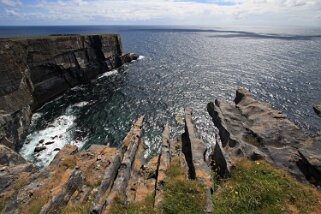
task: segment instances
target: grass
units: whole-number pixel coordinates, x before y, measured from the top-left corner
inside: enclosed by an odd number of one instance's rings
[[[2,213],[6,205],[6,201],[5,200],[0,198],[0,213]]]
[[[199,181],[195,180],[190,180],[187,178],[186,171],[182,166],[180,166],[179,162],[174,159],[171,164],[167,172],[167,177],[165,181],[164,194],[163,203],[162,201],[160,213],[173,214],[177,214],[182,213],[186,214],[191,213],[204,213],[204,209],[206,206],[206,193],[205,189]]]
[[[92,203],[93,202],[89,201],[88,202],[78,206],[73,207],[69,206],[66,207],[62,209],[60,213],[63,214],[87,214],[91,211],[90,210]]]
[[[288,175],[284,172],[271,166],[270,164],[264,161],[257,161],[253,162],[246,160],[240,160],[236,165],[235,169],[233,169],[231,178],[222,182],[219,189],[214,194],[214,213],[242,213],[246,214],[255,213],[320,213],[321,209],[321,193],[319,192],[313,187],[299,183],[293,178]]]
[[[146,198],[144,203],[140,203],[130,204],[129,206],[125,206],[124,202],[123,197],[117,196],[113,202],[110,211],[110,213],[117,214],[153,214],[154,212],[153,206],[154,204],[154,197],[155,196],[151,195],[147,197]]]
[[[199,214],[204,213],[204,209],[206,205],[206,198],[205,189],[199,181],[193,180],[189,180],[187,177],[186,170],[180,165],[179,160],[174,159],[166,173],[167,177],[165,181],[164,194],[163,202],[162,202],[160,210],[158,210],[158,213],[167,214],[190,214],[195,213]],[[113,203],[111,208],[110,213],[117,214],[151,214],[155,213],[154,208],[154,194],[146,198],[144,203],[132,204],[125,206],[123,197],[116,197]]]

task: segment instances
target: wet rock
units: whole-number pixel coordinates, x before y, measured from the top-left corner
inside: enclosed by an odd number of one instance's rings
[[[319,114],[317,115],[321,116],[321,104],[313,106],[313,108],[316,114]]]
[[[35,148],[34,151],[36,153],[40,152],[47,149],[46,148],[45,146],[39,146]]]
[[[124,63],[129,63],[133,61],[138,59],[139,57],[139,55],[134,53],[129,53],[124,55],[123,54],[122,59]]]

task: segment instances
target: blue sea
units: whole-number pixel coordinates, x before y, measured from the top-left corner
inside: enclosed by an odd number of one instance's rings
[[[121,34],[124,51],[137,53],[141,55],[139,60],[120,69],[104,74],[89,84],[77,86],[35,112],[29,134],[26,140],[27,144],[20,150],[24,156],[42,166],[48,164],[56,153],[55,148],[60,148],[67,144],[74,144],[84,149],[93,144],[101,144],[113,146],[119,146],[126,133],[139,115],[145,115],[143,139],[149,148],[146,152],[146,156],[151,156],[158,151],[162,130],[167,121],[171,124],[172,133],[183,133],[183,111],[187,106],[194,110],[193,118],[200,133],[206,143],[210,145],[217,141],[217,132],[206,110],[207,103],[219,98],[232,103],[237,88],[242,87],[249,89],[258,100],[269,103],[275,108],[283,112],[309,135],[315,135],[321,128],[321,118],[314,113],[312,106],[321,102],[321,29],[287,28],[225,28],[186,26],[56,26],[49,27],[39,26],[37,27],[0,27],[0,37],[40,36],[54,34],[90,34],[117,33]],[[56,142],[43,153],[33,155],[33,149],[41,139]]]

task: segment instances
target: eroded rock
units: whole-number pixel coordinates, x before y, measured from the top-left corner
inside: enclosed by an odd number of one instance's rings
[[[206,163],[206,156],[207,147],[198,134],[192,120],[192,109],[185,109],[185,132],[182,137],[183,139],[183,150],[189,169],[189,177],[192,179],[197,179],[203,184],[206,189],[207,193],[207,206],[205,211],[209,213],[213,212],[213,207],[212,196],[214,189],[214,185],[210,166]]]
[[[273,109],[270,105],[259,102],[253,98],[249,91],[240,88],[236,93],[235,104],[228,104],[218,100],[213,103],[209,103],[207,107],[209,114],[212,116],[214,124],[218,127],[223,149],[229,160],[227,162],[233,163],[239,157],[246,157],[252,160],[264,159],[272,163],[276,166],[286,170],[302,182],[306,182],[306,176],[297,165],[302,159],[302,155],[299,154],[298,150],[312,144],[313,140],[303,133],[302,130],[289,120],[287,116],[278,111]],[[305,152],[309,151],[305,148]]]

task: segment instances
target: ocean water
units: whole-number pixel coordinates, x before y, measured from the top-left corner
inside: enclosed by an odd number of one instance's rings
[[[144,115],[145,119],[143,135],[145,143],[150,147],[145,154],[150,157],[158,151],[162,130],[167,121],[172,127],[172,132],[183,133],[183,110],[187,107],[194,109],[193,118],[202,137],[208,145],[215,144],[217,132],[206,110],[206,104],[218,98],[232,102],[237,88],[242,87],[248,88],[258,100],[269,103],[286,114],[294,122],[310,135],[315,135],[321,128],[321,119],[314,113],[312,106],[321,102],[321,29],[312,29],[232,28],[197,27],[135,26],[66,26],[62,27],[0,27],[0,37],[34,36],[54,34],[103,33],[117,32],[121,34],[124,51],[137,53],[142,56],[139,60],[128,65],[121,69],[104,74],[89,84],[77,86],[35,112],[30,132],[20,153],[40,166],[47,165],[58,151],[53,151],[67,144],[74,144],[83,149],[92,144],[103,144],[113,146],[118,146],[139,115]],[[37,154],[33,154],[33,150],[41,139],[48,143],[47,149]]]

